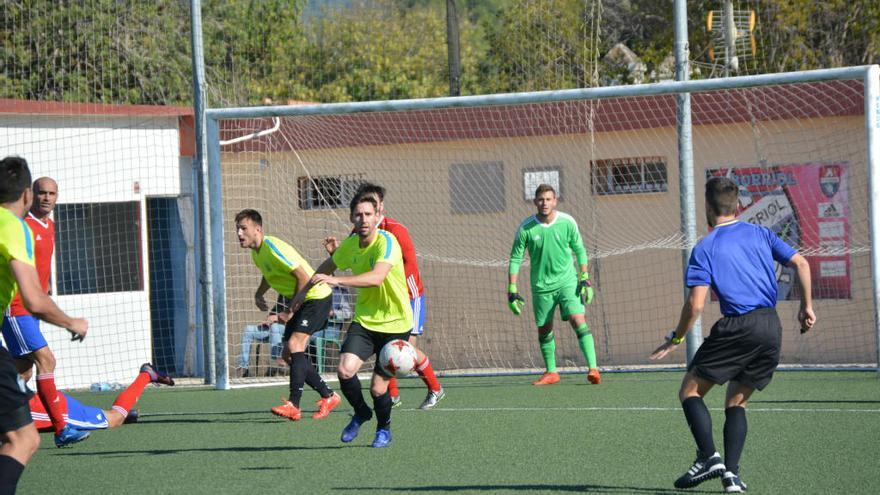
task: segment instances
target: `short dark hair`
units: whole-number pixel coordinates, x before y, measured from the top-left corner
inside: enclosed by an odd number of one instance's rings
[[[378,209],[378,203],[373,196],[376,193],[370,192],[367,192],[355,195],[350,202],[350,213],[353,214],[355,209],[359,204],[364,203],[369,203],[373,205],[374,209]]]
[[[262,218],[259,212],[255,210],[251,209],[244,209],[238,213],[235,217],[235,222],[236,224],[240,223],[242,219],[248,219],[258,226],[262,227]]]
[[[373,194],[377,196],[380,201],[384,201],[384,196],[386,191],[385,188],[377,184],[372,183],[368,182],[362,182],[359,186],[355,193],[356,196]]]
[[[0,203],[10,203],[18,200],[21,196],[24,190],[31,187],[32,178],[26,159],[15,156],[7,156],[0,161]]]
[[[552,192],[554,196],[558,196],[555,190],[551,185],[547,184],[540,184],[537,188],[535,192],[535,198],[537,198],[542,194],[546,192]]]
[[[713,177],[706,182],[705,195],[707,206],[716,216],[727,216],[736,214],[737,210],[739,190],[738,185],[731,179],[724,177]]]

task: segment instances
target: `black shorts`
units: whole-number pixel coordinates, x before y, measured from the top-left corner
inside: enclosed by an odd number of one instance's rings
[[[779,362],[782,333],[782,326],[775,308],[760,308],[742,315],[721,318],[714,324],[708,337],[698,350],[688,368],[698,376],[719,385],[732,380],[761,390],[768,385]]]
[[[363,362],[373,355],[378,355],[384,345],[389,342],[397,339],[408,340],[410,335],[410,331],[395,334],[372,331],[365,328],[357,322],[353,322],[348,329],[346,336],[341,349],[341,353],[349,353],[356,354]],[[374,367],[374,372],[385,375],[380,371],[380,367],[378,361]]]
[[[330,313],[332,309],[332,295],[325,298],[319,299],[306,300],[286,324],[283,339],[284,343],[289,339],[294,332],[303,333],[310,335],[324,329],[327,325]]]
[[[28,402],[33,394],[28,388],[18,373],[13,359],[6,349],[0,346],[0,434],[16,430],[32,422]]]

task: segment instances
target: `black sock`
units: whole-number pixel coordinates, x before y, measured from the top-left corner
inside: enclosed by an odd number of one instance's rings
[[[728,470],[738,474],[739,472],[739,461],[743,450],[748,428],[745,408],[737,406],[731,407],[725,409],[724,439],[725,459],[725,465]]]
[[[340,389],[354,410],[355,414],[362,422],[367,421],[372,418],[372,411],[366,403],[364,399],[359,378],[355,375],[347,379],[340,378]]]
[[[711,416],[706,406],[701,397],[691,397],[682,402],[682,407],[690,429],[695,440],[700,457],[706,458],[714,454],[716,451],[712,434],[712,425]]]
[[[290,381],[289,400],[294,406],[299,407],[303,391],[303,387],[305,382],[309,364],[308,360],[304,352],[297,352],[291,354],[290,373]]]
[[[24,470],[25,466],[12,457],[6,456],[0,456],[0,494],[14,494],[20,477]]]
[[[307,362],[308,366],[306,372],[305,379],[305,383],[320,394],[323,399],[331,396],[333,392],[316,370],[314,366],[311,362]]]
[[[391,422],[391,416],[392,402],[390,394],[386,391],[385,393],[377,397],[373,396],[374,405],[377,421],[377,429],[386,429],[390,428]]]

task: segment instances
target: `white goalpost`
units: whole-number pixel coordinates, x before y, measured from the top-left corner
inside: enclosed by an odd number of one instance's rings
[[[448,374],[526,372],[542,365],[530,308],[515,318],[506,308],[507,259],[516,226],[535,210],[529,201],[538,183],[551,183],[560,193],[559,209],[577,219],[590,259],[590,272],[598,292],[586,315],[596,340],[600,368],[646,368],[648,353],[673,323],[682,302],[681,251],[691,246],[681,232],[675,95],[691,93],[693,129],[693,188],[699,192],[708,176],[726,175],[740,184],[741,217],[768,227],[806,256],[811,265],[819,326],[808,335],[785,332],[782,363],[789,366],[872,368],[878,364],[880,259],[875,248],[880,189],[878,140],[880,96],[877,65],[847,68],[629,86],[415,100],[213,109],[207,111],[209,206],[202,212],[212,234],[200,246],[211,259],[215,386],[270,382],[283,375],[268,342],[243,350],[243,329],[265,317],[252,303],[261,276],[235,238],[232,219],[239,210],[252,207],[262,213],[266,232],[290,242],[314,267],[326,257],[320,240],[349,233],[347,203],[358,184],[367,180],[387,187],[386,212],[409,227],[416,247],[426,293],[427,329],[420,343],[438,370]],[[792,272],[779,266],[780,312],[787,329],[792,329],[798,301]],[[557,321],[557,357],[562,369],[577,370],[585,368],[572,333]],[[334,371],[340,339],[320,339],[311,349],[316,365],[326,374]],[[249,353],[248,378],[238,378],[242,353]],[[698,234],[706,234],[701,201],[696,203]],[[719,316],[718,303],[707,304],[706,322]],[[274,126],[279,118],[278,132],[260,133]]]

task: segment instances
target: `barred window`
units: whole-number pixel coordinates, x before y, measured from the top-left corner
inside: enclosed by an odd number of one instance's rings
[[[632,157],[628,158],[620,158],[596,160],[591,162],[592,178],[592,191],[594,195],[610,195],[664,192],[668,191],[666,160],[662,157]]]
[[[349,175],[308,177],[309,176],[298,177],[298,200],[299,208],[305,210],[347,208],[358,187],[365,182],[363,174],[351,174]]]

